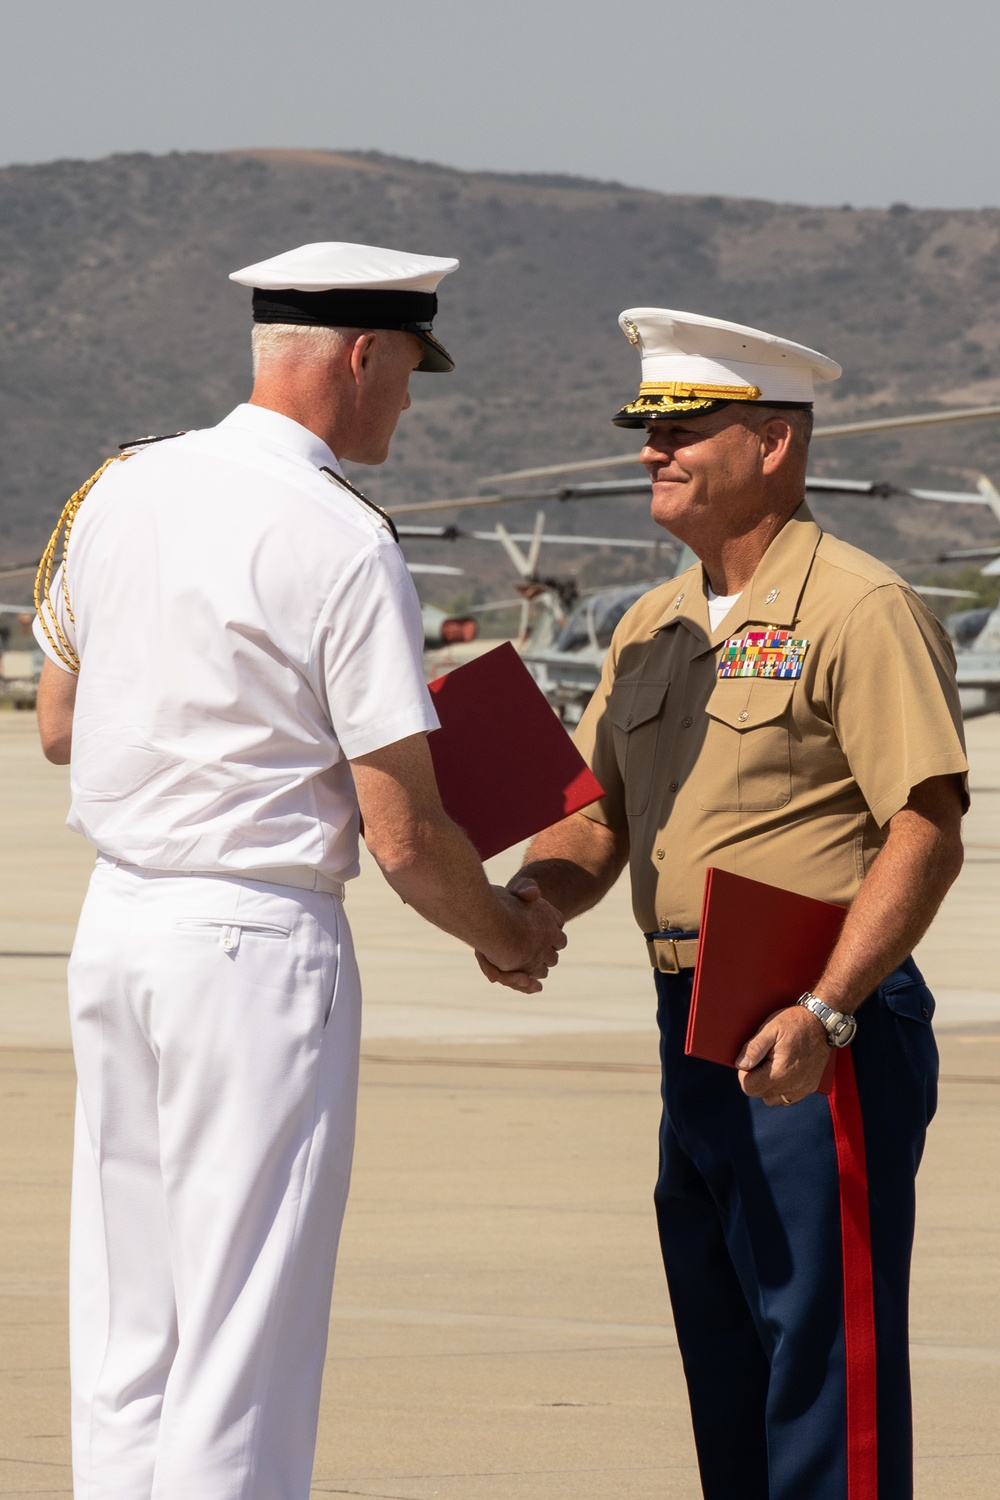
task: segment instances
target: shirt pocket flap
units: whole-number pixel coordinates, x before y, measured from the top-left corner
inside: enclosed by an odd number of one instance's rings
[[[740,732],[761,727],[782,718],[789,706],[795,686],[795,680],[755,679],[719,679],[706,705],[706,712],[715,719]]]
[[[669,683],[665,681],[651,681],[618,679],[609,697],[606,710],[607,717],[614,726],[627,733],[657,717],[660,713]]]

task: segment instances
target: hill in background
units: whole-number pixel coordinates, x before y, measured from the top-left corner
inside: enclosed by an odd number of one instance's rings
[[[300,243],[327,238],[381,243],[462,258],[462,270],[445,283],[436,329],[459,363],[452,377],[418,377],[389,464],[352,476],[383,505],[471,493],[484,473],[629,450],[638,440],[609,426],[609,416],[636,387],[637,360],[617,327],[617,313],[627,305],[673,305],[761,326],[831,353],[847,373],[817,404],[820,422],[944,406],[1000,402],[1000,211],[810,209],[748,200],[670,196],[577,179],[464,172],[376,155],[262,150],[217,154],[139,155],[3,169],[0,179],[0,562],[35,556],[66,497],[124,438],[214,423],[248,393],[249,293],[227,282],[228,271]],[[983,469],[1000,479],[1000,422],[816,445],[814,471],[965,489]],[[939,547],[993,539],[996,529],[984,513],[898,502],[837,501],[817,507],[831,528],[888,559],[929,559]],[[562,508],[551,524],[565,530],[653,534],[643,503],[617,500]],[[469,593],[495,589],[506,571],[501,559],[466,549],[458,561],[469,570]],[[589,562],[590,579],[630,571],[620,558]],[[534,513],[530,505],[503,518],[520,525]],[[441,549],[419,543],[414,556],[437,557]],[[484,512],[475,524],[490,527],[497,512]]]

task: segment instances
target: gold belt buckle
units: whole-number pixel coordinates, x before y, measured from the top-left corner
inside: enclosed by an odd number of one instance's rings
[[[653,940],[654,953],[657,969],[661,972],[669,974],[680,974],[681,968],[677,947],[677,940],[673,938],[659,938]]]

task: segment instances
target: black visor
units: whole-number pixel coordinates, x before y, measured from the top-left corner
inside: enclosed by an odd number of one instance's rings
[[[395,330],[413,333],[424,344],[425,352],[418,370],[424,372],[448,372],[454,369],[454,361],[430,331],[439,301],[435,293],[406,290],[370,289],[335,289],[327,291],[309,292],[292,289],[255,289],[253,293],[253,317],[255,322],[330,327],[350,327]]]

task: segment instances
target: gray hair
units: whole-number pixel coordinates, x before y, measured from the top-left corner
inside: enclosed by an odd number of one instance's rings
[[[762,415],[763,422],[776,416],[782,418],[788,422],[794,434],[794,443],[800,455],[807,454],[814,427],[814,415],[811,407],[768,407],[761,405],[756,408]]]
[[[337,354],[357,331],[343,328],[279,323],[255,323],[252,328],[251,341],[253,361],[253,372],[256,377],[261,365],[272,359],[292,356],[305,360],[322,360]]]

